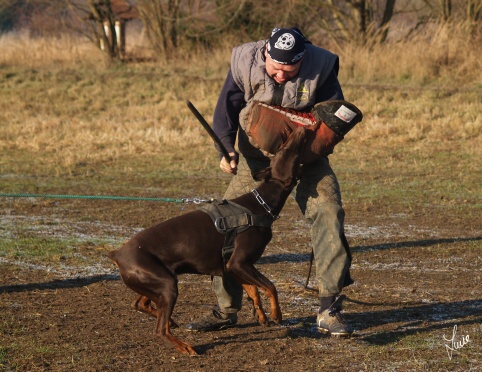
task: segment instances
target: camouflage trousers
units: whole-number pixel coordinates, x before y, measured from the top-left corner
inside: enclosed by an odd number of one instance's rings
[[[302,166],[300,179],[292,194],[304,216],[311,223],[311,241],[313,249],[316,272],[316,276],[320,297],[336,296],[340,293],[343,287],[352,283],[349,272],[351,261],[351,256],[344,232],[344,214],[338,182],[326,156],[316,161]],[[233,177],[223,198],[231,199],[251,191],[258,183],[252,179],[252,172],[255,173],[269,166],[269,160],[246,158],[240,156],[237,175]],[[212,286],[222,313],[237,313],[241,308],[243,293],[242,286],[228,275],[224,277],[213,277]]]

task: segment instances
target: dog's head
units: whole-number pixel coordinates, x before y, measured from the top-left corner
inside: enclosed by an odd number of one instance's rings
[[[300,167],[301,156],[306,142],[306,129],[303,127],[299,127],[292,132],[284,144],[279,149],[273,158],[271,159],[270,166],[254,175],[254,178],[259,181],[267,181],[271,179],[275,179],[281,182],[287,188],[294,186]]]

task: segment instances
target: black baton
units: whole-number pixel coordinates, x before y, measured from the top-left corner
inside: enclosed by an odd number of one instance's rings
[[[213,130],[209,124],[194,106],[189,100],[187,100],[187,104],[189,108],[208,133],[210,136],[219,147],[223,155],[230,164],[231,158],[231,157],[225,146],[223,144],[219,138]]]

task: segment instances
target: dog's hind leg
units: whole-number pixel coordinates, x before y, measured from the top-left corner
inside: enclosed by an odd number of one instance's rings
[[[145,310],[152,315],[153,308],[151,302],[154,304],[157,314],[157,319],[154,331],[154,335],[166,339],[170,342],[181,352],[191,355],[196,355],[196,353],[190,345],[178,339],[171,334],[170,329],[170,322],[172,313],[178,296],[177,277],[160,262],[149,260],[144,261],[138,260],[143,263],[142,270],[138,270],[137,266],[130,261],[124,265],[119,264],[121,277],[126,285],[131,289],[140,295],[133,305],[135,309]],[[149,262],[148,266],[145,262]]]
[[[151,300],[145,296],[141,295],[140,295],[136,297],[131,306],[134,310],[152,315],[152,316],[157,318],[158,314],[157,309],[155,309],[152,305]]]
[[[140,295],[136,297],[131,306],[134,310],[145,313],[149,314],[154,317],[157,318],[158,314],[157,309],[153,306],[152,305],[152,301],[148,298],[146,296]],[[179,327],[175,321],[171,318],[169,321],[171,329],[172,328],[177,328]]]
[[[264,325],[268,325],[268,320],[263,308],[258,289],[255,285],[242,284],[243,287],[252,303],[253,309],[253,314],[260,324]]]
[[[154,330],[154,334],[163,338],[165,338],[175,346],[180,352],[193,356],[197,354],[190,344],[187,343],[180,340],[171,334],[170,327],[172,312],[177,299],[178,294],[177,279],[169,272],[166,269],[164,273],[157,273],[163,276],[162,285],[156,291],[156,299],[153,301],[156,306],[158,313],[156,325]]]

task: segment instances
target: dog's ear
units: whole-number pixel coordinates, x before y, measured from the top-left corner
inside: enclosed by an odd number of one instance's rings
[[[267,180],[272,177],[271,172],[271,167],[268,167],[256,173],[252,173],[252,175],[253,179],[257,181]]]

